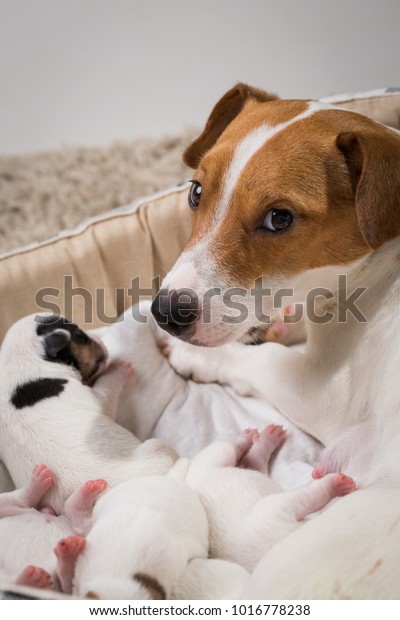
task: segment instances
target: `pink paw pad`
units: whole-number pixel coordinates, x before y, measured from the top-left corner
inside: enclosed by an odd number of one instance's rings
[[[52,581],[51,577],[49,573],[43,569],[35,566],[29,565],[23,570],[19,576],[16,581],[17,584],[27,586],[43,589],[46,588],[50,588],[52,585]]]
[[[86,540],[80,536],[74,535],[63,539],[58,542],[54,550],[55,555],[60,559],[65,559],[73,561],[76,559],[86,546]]]
[[[314,468],[312,472],[312,478],[317,479],[319,479],[325,476],[329,472],[329,468],[325,462],[319,462]]]
[[[33,470],[32,477],[32,483],[39,488],[44,491],[48,490],[52,486],[54,481],[53,474],[49,468],[46,465],[42,464],[40,465],[36,465]]]
[[[135,376],[136,372],[133,366],[130,362],[122,362],[120,365],[121,372],[123,377],[126,382],[128,382],[133,379],[134,375]]]
[[[259,434],[258,429],[249,428],[242,431],[241,435],[246,439],[251,439],[252,441],[259,438]]]
[[[105,490],[108,486],[107,480],[102,479],[98,479],[96,480],[91,480],[85,483],[82,488],[83,498],[86,499],[96,497]]]
[[[356,489],[356,484],[352,478],[340,473],[332,474],[332,478],[331,482],[333,491],[336,496],[342,496],[348,494]]]
[[[253,429],[249,428],[242,431],[235,441],[235,445],[237,450],[238,461],[248,452],[252,445],[256,437],[258,437],[258,433],[257,429]]]
[[[286,436],[286,432],[284,428],[280,425],[270,424],[261,431],[259,439],[266,443],[266,444],[271,445],[275,448],[279,447],[284,441]]]

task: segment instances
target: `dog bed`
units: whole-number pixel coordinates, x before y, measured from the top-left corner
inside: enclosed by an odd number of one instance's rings
[[[149,436],[156,436],[167,440],[183,454],[190,456],[215,438],[232,439],[242,427],[262,426],[270,422],[283,423],[288,429],[289,440],[273,462],[273,477],[287,489],[307,482],[319,448],[316,441],[291,425],[276,411],[256,399],[241,398],[230,389],[218,385],[206,386],[183,380],[174,373],[156,347],[157,329],[151,321],[144,325],[135,321],[129,308],[140,300],[150,299],[156,291],[161,279],[178,257],[190,234],[191,223],[187,200],[188,185],[185,183],[87,220],[72,231],[64,231],[49,239],[0,256],[2,313],[0,319],[0,338],[19,317],[38,311],[48,310],[67,315],[86,329],[99,329],[113,355],[131,359],[138,370],[138,382],[125,391],[120,404],[119,421],[143,439]],[[325,99],[341,107],[362,113],[393,127],[400,128],[400,89],[384,89],[367,93]],[[3,467],[0,471],[0,491],[11,489],[11,481]],[[145,358],[153,372],[141,376],[141,361]],[[398,598],[399,592],[388,592],[383,596]],[[369,591],[365,588],[359,598],[369,598]],[[126,311],[126,321],[116,321]],[[313,520],[308,525],[312,536]],[[7,590],[22,590],[7,585]],[[157,399],[148,398],[152,393],[157,395]]]

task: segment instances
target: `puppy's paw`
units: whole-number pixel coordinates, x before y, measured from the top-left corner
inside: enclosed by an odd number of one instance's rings
[[[328,466],[326,462],[322,461],[318,463],[317,463],[312,472],[312,478],[317,479],[319,479],[327,475],[330,471]]]
[[[53,484],[53,475],[50,469],[45,465],[41,464],[34,467],[29,484],[22,490],[23,500],[28,507],[37,507],[41,501],[43,497]]]
[[[267,447],[274,450],[282,445],[286,437],[286,430],[280,425],[270,424],[261,431],[259,441],[264,442]]]
[[[306,324],[304,318],[304,311],[303,304],[291,304],[283,307],[277,318],[268,324],[262,324],[253,328],[247,332],[242,340],[246,344],[251,344],[258,345],[267,342],[276,342],[287,346],[306,341]]]
[[[52,584],[52,579],[49,573],[43,569],[35,566],[29,565],[23,570],[17,578],[15,582],[16,584],[26,586],[38,588],[43,589],[47,589],[51,588]]]
[[[319,479],[331,473],[339,472],[344,469],[347,465],[347,459],[343,458],[339,445],[333,448],[325,450],[319,460],[316,464],[312,472],[312,477],[315,479]]]
[[[99,495],[105,491],[109,486],[106,480],[102,479],[88,481],[82,486],[80,490],[82,502],[82,507],[87,508],[92,508]]]
[[[119,381],[122,385],[126,385],[136,376],[136,372],[132,364],[128,361],[116,360],[111,363],[108,367],[106,371],[106,375],[110,378],[114,378]]]
[[[330,481],[332,493],[332,497],[336,497],[341,496],[348,494],[356,489],[356,484],[352,478],[341,473],[330,474],[331,479]]]
[[[43,495],[53,484],[54,481],[52,472],[46,465],[42,464],[40,465],[36,465],[33,470],[31,480],[31,484],[35,491]]]
[[[256,438],[258,438],[259,434],[257,429],[249,428],[241,432],[237,438],[234,443],[237,451],[237,462],[239,463],[244,456],[248,452]]]
[[[86,540],[80,536],[74,535],[63,539],[59,541],[54,549],[54,552],[58,559],[74,562],[80,554],[84,549],[86,545]]]
[[[268,466],[269,460],[274,451],[280,447],[284,441],[286,436],[286,432],[281,425],[270,424],[260,432],[253,434],[252,439],[252,445],[249,451],[245,454],[240,463],[241,466],[256,470],[264,473],[268,473]]]

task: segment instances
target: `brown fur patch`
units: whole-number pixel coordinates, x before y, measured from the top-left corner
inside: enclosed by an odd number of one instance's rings
[[[358,114],[339,110],[322,110],[289,126],[268,140],[254,155],[241,173],[226,212],[215,233],[212,229],[214,214],[219,204],[222,185],[238,144],[249,132],[266,123],[272,126],[289,120],[304,111],[310,102],[302,101],[271,101],[263,103],[251,98],[201,160],[194,178],[203,184],[200,205],[194,217],[194,228],[187,247],[194,247],[206,234],[211,236],[210,245],[216,261],[229,282],[248,287],[260,276],[293,276],[309,269],[331,265],[347,265],[387,239],[400,234],[400,206],[398,200],[400,185],[400,139],[385,128]],[[363,192],[351,174],[342,149],[338,148],[336,136],[344,131],[356,131],[358,136],[369,136],[370,148],[361,165],[368,165],[364,183],[369,185]],[[268,211],[277,208],[290,209],[295,220],[287,232],[273,233],[260,227]],[[363,137],[360,141],[362,152],[368,151]],[[377,150],[374,160],[374,144]]]
[[[100,598],[97,594],[97,593],[91,591],[87,593],[84,598],[86,599],[99,600],[100,600]]]
[[[266,92],[243,83],[238,83],[221,98],[214,107],[207,122],[203,132],[185,151],[183,155],[183,159],[186,164],[193,168],[197,167],[202,157],[207,150],[212,147],[226,128],[239,113],[240,113],[247,101],[252,100],[263,102],[278,99],[275,95]]]
[[[101,347],[96,341],[92,340],[87,344],[79,344],[72,339],[71,342],[71,352],[75,359],[76,359],[84,382],[90,379],[95,373],[99,367],[99,365],[104,359],[104,353]]]
[[[166,594],[165,590],[161,584],[154,578],[144,573],[134,573],[133,578],[141,584],[149,592],[151,600],[166,600]]]

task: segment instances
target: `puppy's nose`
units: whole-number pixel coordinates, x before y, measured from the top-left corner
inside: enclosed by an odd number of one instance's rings
[[[199,317],[199,307],[198,298],[195,292],[190,289],[181,289],[169,291],[166,289],[161,289],[152,304],[151,311],[159,326],[174,336],[188,335],[190,331],[194,331],[194,325]]]

